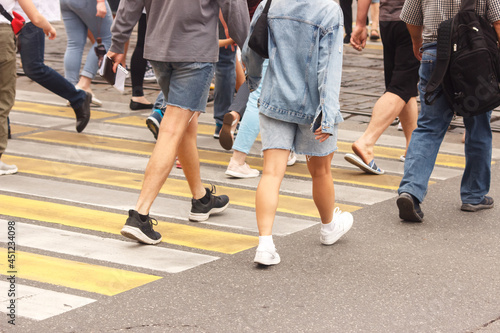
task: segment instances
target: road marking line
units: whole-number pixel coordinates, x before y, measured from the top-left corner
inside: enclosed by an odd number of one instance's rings
[[[63,117],[66,118],[75,118],[74,110],[70,107],[66,107],[36,103],[16,101],[12,109],[12,110],[16,111],[27,112],[46,115]],[[91,118],[96,120],[110,117],[118,115],[115,113],[101,111],[91,110]]]

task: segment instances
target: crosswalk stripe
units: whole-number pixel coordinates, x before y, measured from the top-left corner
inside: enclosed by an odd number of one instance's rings
[[[37,128],[30,126],[17,125],[11,124],[11,134],[15,135],[33,131],[37,129]]]
[[[119,234],[126,220],[126,215],[100,211],[91,209],[29,199],[0,195],[0,201],[2,205],[0,209],[0,215],[29,219],[51,223],[58,223],[69,226],[114,234]],[[259,242],[257,237],[203,228],[168,222],[159,221],[155,229],[163,235],[163,242],[211,251],[229,254],[237,253],[256,246]]]
[[[123,187],[140,190],[143,178],[143,174],[121,171],[104,169],[100,168],[31,158],[12,156],[5,155],[5,162],[17,165],[23,173],[27,173],[93,183]],[[317,210],[312,199],[306,198],[296,197],[288,195],[280,195],[278,208],[278,212],[289,213],[314,217],[319,217]],[[217,185],[218,193],[227,194],[230,198],[230,205],[237,205],[245,207],[254,208],[255,195],[255,191],[246,189],[234,188]],[[191,193],[186,181],[172,178],[168,178],[161,190],[160,193],[183,197],[187,198],[191,198]],[[337,206],[342,210],[351,212],[361,208],[353,205],[338,204]]]
[[[52,131],[48,131],[22,136],[23,139],[30,139],[45,142],[59,143],[84,147],[91,147],[115,151],[139,154],[144,155],[150,155],[154,147],[154,143],[105,137],[94,135],[85,135],[61,131]],[[375,187],[394,190],[398,188],[401,178],[400,176],[384,175],[375,177],[367,174],[360,174],[358,170],[349,170],[338,168],[332,168],[332,172],[335,182],[345,183]],[[206,163],[227,166],[231,155],[229,153],[199,149],[199,157],[201,163]],[[287,169],[286,174],[301,177],[310,178],[310,175],[305,164],[301,163],[297,164]],[[262,158],[247,156],[247,163],[253,167],[262,170]]]
[[[23,251],[16,251],[17,278],[41,282],[110,296],[118,294],[157,280],[162,277],[91,264],[30,253]],[[2,274],[9,275],[7,266],[5,261],[0,261],[0,271]],[[7,257],[7,249],[0,247],[0,255],[3,259]]]
[[[12,109],[12,110],[53,116],[57,116],[67,118],[75,118],[74,110],[70,107],[66,107],[50,105],[42,104],[38,103],[24,102],[16,101]],[[91,118],[95,120],[111,117],[117,115],[114,113],[107,112],[101,111],[91,110]]]
[[[216,261],[218,257],[178,250],[157,246],[145,246],[138,243],[113,239],[41,226],[16,222],[17,245],[90,259],[100,260],[120,264],[170,273],[178,273],[209,262]],[[4,230],[7,230],[7,221],[0,219],[0,225],[5,224]]]
[[[95,302],[96,300],[89,298],[72,295],[64,293],[47,290],[22,284],[16,283],[16,290],[14,299],[15,301],[15,315],[21,317],[39,321],[58,315]],[[10,304],[11,299],[6,293],[0,293],[0,312],[9,314],[10,310],[7,308]],[[0,290],[9,290],[10,286],[9,282],[0,281]],[[3,316],[5,321],[10,320],[10,317]],[[18,323],[17,319],[13,323]]]

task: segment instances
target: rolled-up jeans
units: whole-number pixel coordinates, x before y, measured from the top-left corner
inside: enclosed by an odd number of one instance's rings
[[[424,44],[421,64],[419,72],[420,78],[419,88],[421,103],[421,110],[418,120],[418,127],[413,131],[406,156],[403,178],[397,193],[410,193],[422,202],[427,192],[428,184],[441,144],[453,117],[453,112],[444,94],[439,94],[432,105],[426,105],[424,98],[426,86],[434,69],[436,60],[436,43]],[[489,191],[491,176],[492,135],[490,124],[491,111],[480,115],[463,119],[466,130],[465,149],[466,164],[461,183],[460,192],[462,203],[477,204],[481,202]],[[436,92],[441,91],[440,86]]]
[[[95,38],[101,38],[106,50],[109,50],[111,43],[111,27],[113,20],[110,7],[106,1],[106,6],[107,12],[105,18],[96,17],[96,0],[60,0],[61,14],[64,22],[66,33],[68,38],[67,47],[64,58],[64,62],[65,78],[73,84],[78,84],[84,48],[87,40],[87,31],[90,30]],[[89,51],[81,75],[93,79],[97,72],[98,68],[98,58],[93,48],[97,45],[97,41]]]

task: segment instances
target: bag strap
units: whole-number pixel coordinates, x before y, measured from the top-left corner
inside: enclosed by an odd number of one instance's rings
[[[426,87],[426,91],[424,96],[425,102],[428,105],[432,104],[437,96],[437,94],[432,100],[430,97],[434,92],[442,83],[445,75],[448,69],[449,63],[450,61],[452,45],[451,40],[451,35],[453,23],[453,19],[454,18],[441,22],[438,31],[436,64],[429,81]]]
[[[271,0],[267,0],[267,1],[262,13],[266,13],[267,14],[272,1]]]
[[[461,3],[460,10],[463,11],[475,11],[476,4],[476,0],[462,0]]]
[[[0,3],[0,13],[10,22],[12,22],[13,18],[4,8]]]

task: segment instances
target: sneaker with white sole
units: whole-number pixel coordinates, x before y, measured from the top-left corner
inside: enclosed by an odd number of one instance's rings
[[[200,199],[196,199],[192,198],[192,205],[191,210],[189,216],[189,220],[195,222],[201,222],[207,220],[211,214],[223,212],[227,208],[229,204],[229,199],[227,195],[215,196],[216,190],[214,185],[212,185],[212,189],[210,191],[207,187],[206,190],[207,194],[209,194],[210,198],[208,203],[204,204]]]
[[[351,213],[347,212],[343,212],[337,207],[334,211],[334,215],[332,220],[333,228],[332,230],[325,230],[322,226],[320,233],[320,240],[322,244],[327,245],[332,245],[337,241],[345,234],[350,230],[353,224],[353,217]]]
[[[151,65],[148,60],[147,64],[146,71],[144,75],[144,81],[147,82],[154,82],[156,81],[156,77],[153,69]]]
[[[252,169],[246,162],[242,165],[240,165],[231,158],[230,162],[227,169],[225,173],[228,176],[236,178],[251,178],[258,177],[260,173],[257,169]]]
[[[16,165],[10,165],[6,164],[0,160],[0,175],[8,175],[13,174],[18,172],[18,169]]]
[[[255,257],[254,258],[254,263],[267,266],[271,265],[275,265],[280,263],[280,257],[276,250],[261,249],[257,248]]]
[[[297,159],[297,158],[296,154],[292,151],[291,150],[288,158],[287,165],[287,166],[291,166],[294,165]]]
[[[153,225],[157,225],[159,223],[155,219],[148,216],[148,218],[146,221],[142,221],[140,217],[138,212],[134,210],[129,210],[129,216],[125,224],[121,230],[121,234],[126,237],[131,239],[136,240],[142,243],[152,245],[161,242],[162,238],[161,234],[153,230]]]

